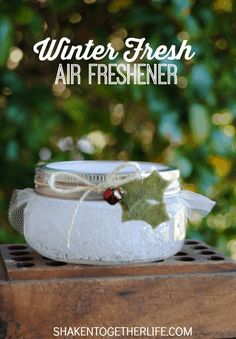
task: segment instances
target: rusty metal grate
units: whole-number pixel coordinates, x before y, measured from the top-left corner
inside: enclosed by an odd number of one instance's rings
[[[183,249],[175,255],[167,259],[149,263],[101,266],[89,265],[75,265],[67,264],[63,262],[55,261],[40,255],[34,251],[26,244],[2,245],[0,247],[2,266],[0,274],[0,279],[11,280],[23,280],[63,278],[80,277],[96,277],[119,276],[149,275],[164,274],[194,273],[198,272],[202,273],[207,272],[224,272],[236,270],[236,263],[229,258],[225,256],[206,244],[196,240],[186,240]]]

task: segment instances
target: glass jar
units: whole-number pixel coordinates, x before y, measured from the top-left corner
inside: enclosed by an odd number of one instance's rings
[[[82,198],[82,193],[74,189],[80,184],[76,176],[78,175],[88,182],[95,186],[105,182],[110,174],[121,164],[117,161],[72,161],[51,163],[36,168],[35,181],[35,189],[27,189],[15,192],[10,206],[9,219],[14,227],[22,231],[28,244],[35,250],[42,255],[52,259],[71,263],[94,264],[114,264],[155,261],[163,259],[173,255],[180,250],[183,245],[186,232],[187,218],[192,205],[196,205],[190,199],[183,198],[179,180],[180,174],[178,169],[168,167],[164,165],[153,163],[137,163],[143,177],[148,176],[154,169],[168,184],[163,196],[168,219],[154,228],[144,220],[136,220],[122,221],[122,209],[120,204],[110,205],[103,198],[102,193],[92,189],[86,197]],[[123,180],[133,174],[135,168],[128,165],[116,174],[116,180]],[[49,180],[56,174],[57,176],[57,190],[53,190]],[[204,205],[211,200],[201,196]],[[214,203],[212,203],[207,212],[213,207]],[[70,224],[71,230],[67,230]]]

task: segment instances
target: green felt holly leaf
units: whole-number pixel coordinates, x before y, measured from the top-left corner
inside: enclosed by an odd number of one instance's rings
[[[168,182],[162,178],[155,169],[150,175],[143,179],[137,179],[130,182],[122,186],[122,188],[124,191],[124,195],[121,202],[122,212],[122,221],[135,220],[142,220],[148,223],[154,228],[161,224],[169,219],[166,210],[165,205],[163,201],[163,195],[165,190],[168,185]]]
[[[130,182],[121,186],[124,191],[125,195],[124,193],[123,201],[127,206],[130,210],[139,200],[155,200],[159,202],[163,200],[164,191],[168,185],[168,182],[162,178],[155,169],[150,175],[143,179],[137,179]]]
[[[163,203],[159,204],[152,204],[147,201],[144,201],[140,200],[133,206],[131,210],[128,210],[126,206],[123,207],[122,220],[123,222],[131,220],[142,220],[146,222],[154,228],[158,226],[160,224],[168,220],[168,216],[166,212],[165,206]]]

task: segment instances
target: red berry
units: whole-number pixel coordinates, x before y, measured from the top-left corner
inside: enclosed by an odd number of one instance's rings
[[[122,199],[123,193],[122,189],[118,187],[114,188],[109,188],[104,191],[103,196],[104,200],[108,202],[109,204],[114,205],[120,201]]]

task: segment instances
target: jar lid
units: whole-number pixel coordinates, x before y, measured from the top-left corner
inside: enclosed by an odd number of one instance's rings
[[[68,177],[68,175],[64,175],[64,173],[68,173],[77,174],[92,183],[101,183],[106,181],[108,175],[112,173],[118,166],[126,163],[123,161],[102,161],[85,160],[81,161],[67,161],[50,163],[36,167],[34,182],[35,182],[35,191],[46,196],[59,197],[57,193],[53,192],[48,185],[48,178],[54,173],[62,173],[58,177],[57,182],[57,186],[63,188],[68,187],[72,187],[79,184],[75,177]],[[135,162],[139,166],[144,177],[153,170],[156,169],[163,178],[164,179],[170,182],[170,184],[166,190],[166,194],[173,194],[180,190],[179,180],[180,174],[178,169],[161,164],[149,162]],[[122,179],[134,172],[135,170],[133,166],[129,166],[127,162],[127,166],[114,175],[116,179],[122,178]],[[82,193],[75,192],[77,193],[71,193],[67,195],[63,193],[63,198],[75,199],[80,197]],[[100,199],[97,193],[90,194],[90,199]]]

